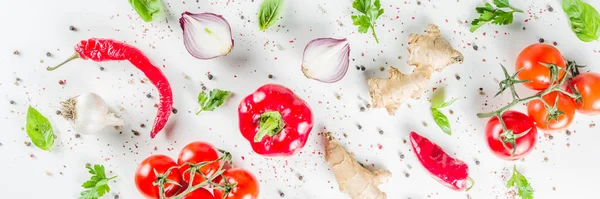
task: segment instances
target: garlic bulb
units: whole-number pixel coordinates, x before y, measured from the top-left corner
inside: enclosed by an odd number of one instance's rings
[[[111,111],[109,109],[101,97],[94,93],[85,93],[62,102],[61,101],[62,108],[61,115],[66,119],[72,122],[72,126],[76,132],[87,134],[92,134],[98,132],[103,129],[110,126],[123,126],[124,124],[123,120],[116,115]]]

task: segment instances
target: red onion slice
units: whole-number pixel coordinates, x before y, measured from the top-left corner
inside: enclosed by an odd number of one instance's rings
[[[184,44],[188,52],[193,56],[199,59],[205,60],[227,55],[232,49],[234,45],[230,25],[222,16],[211,13],[202,13],[196,14],[188,12],[184,12],[179,20],[183,33]]]
[[[312,79],[326,83],[333,83],[342,79],[345,75],[349,66],[349,59],[350,47],[347,39],[323,38],[318,38],[308,43],[304,51],[302,63],[302,71],[306,77]]]

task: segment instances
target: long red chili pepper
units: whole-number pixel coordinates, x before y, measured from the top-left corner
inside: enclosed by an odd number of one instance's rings
[[[172,110],[173,99],[172,98],[172,91],[169,82],[159,68],[152,64],[148,58],[138,49],[125,43],[108,39],[103,39],[91,38],[87,40],[83,40],[76,45],[75,48],[76,53],[67,60],[54,67],[48,67],[47,70],[51,71],[56,69],[68,62],[78,58],[81,58],[85,60],[90,59],[97,62],[119,60],[127,60],[143,72],[150,81],[150,82],[154,84],[159,91],[160,99],[158,110],[150,136],[154,138],[157,133],[163,129],[167,122]]]
[[[453,158],[440,147],[426,138],[414,132],[410,132],[410,139],[414,152],[421,163],[432,176],[438,181],[448,187],[458,191],[469,190],[472,186],[474,181],[468,177],[468,165],[463,162],[463,161]],[[471,181],[471,185],[467,188],[467,181]]]
[[[242,100],[238,108],[239,123],[239,127],[242,134],[250,143],[255,152],[262,155],[273,156],[289,156],[294,154],[304,147],[307,141],[313,126],[313,119],[311,110],[306,103],[289,89],[277,84],[267,84],[262,86]]]

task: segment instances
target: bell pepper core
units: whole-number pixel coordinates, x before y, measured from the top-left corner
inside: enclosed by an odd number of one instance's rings
[[[263,113],[260,116],[259,130],[257,134],[256,134],[254,138],[254,142],[261,142],[266,135],[270,136],[274,136],[280,133],[283,129],[285,125],[285,124],[280,113],[276,111],[271,111]]]

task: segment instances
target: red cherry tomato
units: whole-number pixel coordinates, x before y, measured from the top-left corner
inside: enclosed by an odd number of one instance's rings
[[[218,159],[219,155],[212,145],[208,143],[200,141],[197,141],[187,144],[181,151],[178,157],[178,165],[180,165],[180,170],[182,173],[183,178],[186,183],[189,183],[190,177],[189,171],[185,171],[189,168],[189,165],[185,163],[188,162],[194,164],[202,162],[211,161]],[[220,165],[218,161],[201,167],[199,172],[201,172],[208,178],[212,177],[217,170],[219,169]],[[199,184],[205,181],[203,177],[198,173],[196,173],[193,180],[193,185]]]
[[[208,191],[208,190],[203,188],[199,188],[184,196],[182,199],[214,199],[214,198],[213,194]]]
[[[572,122],[574,117],[575,111],[575,103],[573,99],[564,94],[557,91],[554,91],[543,96],[542,98],[552,109],[556,102],[557,107],[557,111],[563,112],[563,114],[559,114],[558,117],[551,119],[545,105],[542,100],[538,99],[531,101],[527,104],[528,115],[531,116],[536,123],[536,125],[539,129],[551,131],[557,131],[566,129]]]
[[[529,46],[522,50],[517,59],[516,64],[516,71],[523,69],[517,76],[519,80],[528,80],[529,82],[522,83],[527,87],[534,90],[542,90],[547,88],[550,86],[551,80],[550,69],[539,63],[553,64],[566,69],[566,63],[558,49],[550,45],[538,43]],[[565,74],[565,71],[559,69],[559,80],[563,78]]]
[[[139,192],[145,197],[149,199],[159,199],[159,187],[152,184],[157,180],[155,173],[156,172],[160,175],[164,174],[168,169],[174,167],[178,167],[174,160],[167,156],[158,154],[159,155],[151,155],[141,162],[136,171],[135,176],[135,183]],[[179,185],[171,183],[165,183],[165,195],[168,197],[172,196],[178,193],[182,189]],[[170,172],[167,178],[176,182],[183,186],[185,185],[177,168],[173,168]]]
[[[577,76],[571,80],[571,85],[581,94],[582,98],[582,102],[577,102],[577,111],[587,115],[596,115],[600,114],[600,74],[596,73],[584,73]]]
[[[237,168],[233,168],[225,171],[223,174],[228,181],[229,184],[238,183],[224,199],[257,199],[259,195],[259,185],[257,179],[248,171],[243,169]],[[224,190],[214,189],[214,194],[216,198],[223,198]],[[225,179],[220,177],[215,180],[215,182],[221,185],[225,184]]]
[[[514,134],[523,135],[515,139],[515,149],[514,155],[511,156],[513,149],[510,143],[504,143],[507,145],[508,149],[503,146],[504,139],[500,135],[504,132],[501,124],[497,117],[492,117],[486,125],[485,134],[486,141],[493,154],[502,159],[509,160],[517,160],[523,158],[533,150],[536,144],[537,138],[537,130],[531,117],[519,112],[508,110],[501,116],[508,130],[512,130]]]

